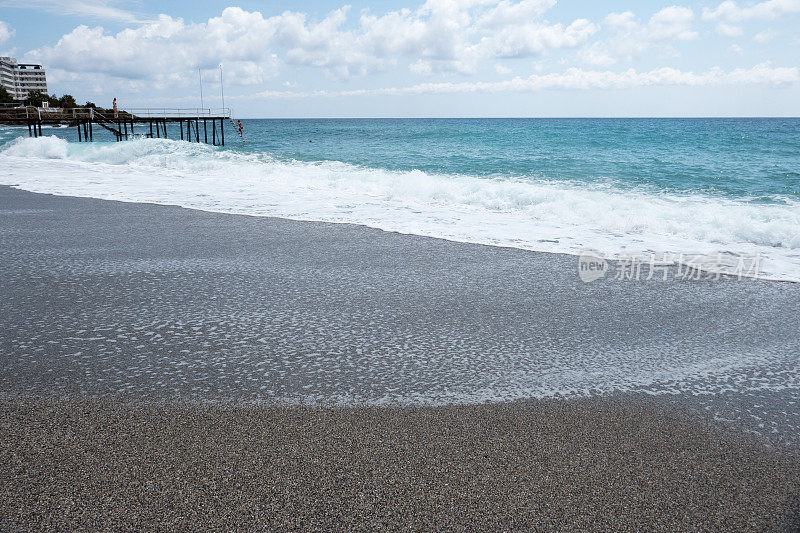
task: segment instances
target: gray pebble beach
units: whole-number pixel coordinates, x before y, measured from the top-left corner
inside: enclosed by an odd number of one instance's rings
[[[606,279],[587,284],[578,280],[575,257],[452,242],[352,226],[199,212],[182,208],[34,194],[2,186],[0,190],[0,488],[0,530],[128,529],[505,530],[797,530],[800,499],[798,374],[800,286],[759,280],[637,283]]]
[[[3,440],[0,446],[0,489],[3,495],[2,528],[14,530],[59,529],[235,530],[507,530],[516,529],[606,531],[664,530],[788,531],[797,526],[797,502],[800,497],[799,461],[786,455],[690,419],[657,403],[576,400],[442,407],[314,408],[128,403],[118,401],[29,399],[1,402]]]

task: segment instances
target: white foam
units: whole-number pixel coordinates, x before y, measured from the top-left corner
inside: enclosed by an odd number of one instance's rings
[[[121,143],[72,143],[53,137],[19,138],[7,144],[0,153],[3,170],[0,182],[35,192],[176,205],[212,211],[308,220],[355,223],[388,230],[468,242],[577,254],[589,247],[611,257],[627,254],[660,253],[713,255],[718,252],[762,255],[760,276],[800,282],[800,203],[790,198],[778,199],[773,203],[756,203],[710,196],[669,194],[650,190],[621,190],[609,185],[590,185],[557,181],[430,174],[419,171],[397,172],[351,165],[333,161],[315,163],[279,160],[265,154],[247,154],[179,141],[142,139]]]

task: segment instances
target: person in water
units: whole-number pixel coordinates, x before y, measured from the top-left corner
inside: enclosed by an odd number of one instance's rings
[[[240,119],[239,121],[238,119],[237,124],[238,128],[238,132],[241,137],[243,137],[243,125]]]
[[[118,111],[117,100],[115,97],[113,100],[113,112],[114,118],[118,118],[119,114]]]

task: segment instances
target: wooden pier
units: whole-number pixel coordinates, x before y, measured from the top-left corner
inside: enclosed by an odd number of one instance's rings
[[[168,138],[168,124],[176,124],[179,128],[179,139],[191,142],[201,142],[225,146],[224,123],[231,120],[231,112],[229,108],[215,110],[204,108],[138,108],[119,110],[117,114],[107,109],[87,108],[41,108],[25,106],[9,107],[0,107],[0,124],[22,126],[27,125],[30,137],[38,137],[42,135],[42,125],[63,125],[76,128],[78,142],[90,142],[94,140],[94,125],[104,129],[113,135],[116,141],[120,141],[142,136],[149,138]],[[200,133],[200,125],[204,129]]]

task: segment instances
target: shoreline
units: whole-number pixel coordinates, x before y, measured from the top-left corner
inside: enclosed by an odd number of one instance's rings
[[[96,200],[107,202],[175,208],[217,215],[228,216],[270,219],[315,224],[349,226],[387,233],[419,238],[440,240],[456,244],[494,248],[565,257],[575,261],[582,255],[576,252],[569,252],[540,250],[506,244],[493,244],[477,241],[459,240],[455,238],[385,229],[381,227],[363,223],[333,221],[270,215],[261,215],[245,212],[205,209],[194,207],[190,207],[175,203],[160,203],[156,202],[99,198],[94,196],[75,196],[67,194],[62,194],[32,191],[14,185],[0,184],[0,187],[6,187],[28,193],[57,197]],[[743,275],[734,281],[749,280],[775,283],[800,284],[800,279],[788,279],[758,275],[756,276]],[[609,264],[619,264],[621,259],[605,258]],[[723,273],[730,280],[734,280],[735,276]],[[682,263],[674,262],[669,266],[676,266]],[[714,274],[714,271],[703,271],[708,274]]]

